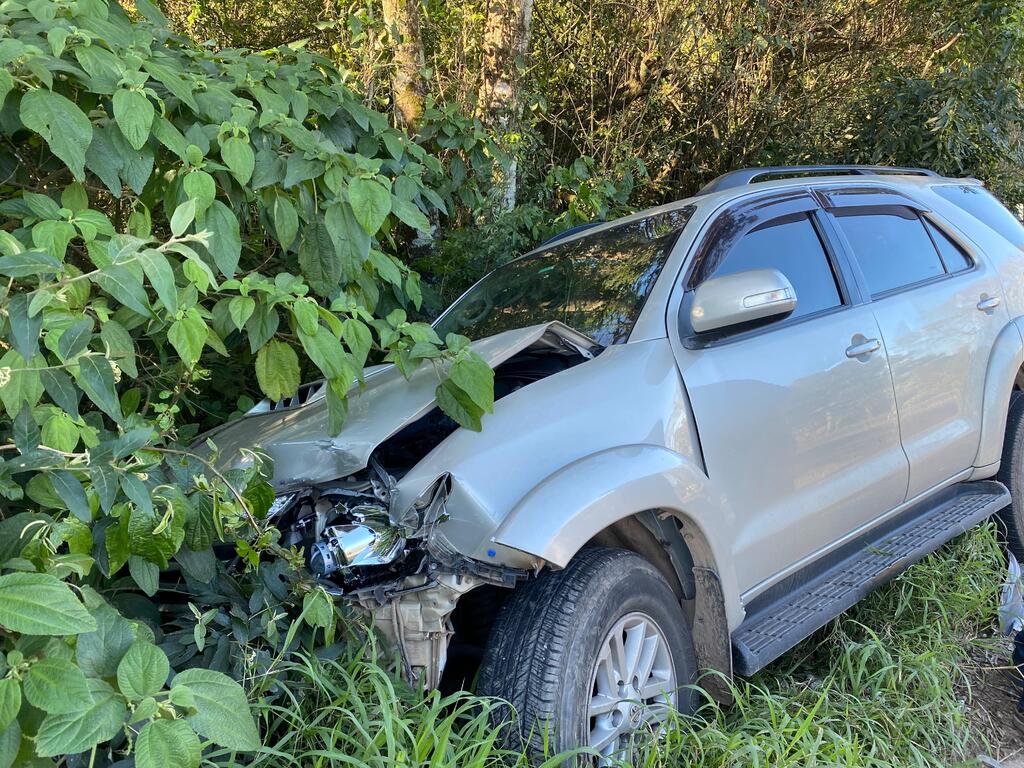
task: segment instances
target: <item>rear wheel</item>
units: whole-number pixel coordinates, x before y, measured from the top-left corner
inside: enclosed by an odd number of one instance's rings
[[[694,690],[686,687],[695,681],[696,665],[690,632],[675,594],[657,570],[641,557],[624,550],[597,548],[582,551],[564,570],[545,572],[513,593],[495,623],[478,677],[477,692],[509,701],[517,715],[502,737],[509,747],[527,750],[533,758],[587,745],[600,754],[599,765],[627,757],[635,741],[657,732],[671,707],[687,714],[695,708]],[[512,713],[498,709],[495,717],[506,721]]]
[[[1014,392],[1011,398],[1007,419],[1007,425],[1000,468],[997,478],[1007,486],[1011,495],[1011,504],[996,514],[1008,548],[1020,562],[1024,562],[1024,392]]]

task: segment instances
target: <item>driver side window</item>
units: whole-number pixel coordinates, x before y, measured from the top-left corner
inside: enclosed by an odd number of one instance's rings
[[[807,213],[799,213],[769,221],[751,230],[736,243],[709,277],[718,277],[754,269],[775,268],[788,278],[796,291],[797,305],[790,317],[800,317],[840,306],[842,301],[832,265],[815,227]]]

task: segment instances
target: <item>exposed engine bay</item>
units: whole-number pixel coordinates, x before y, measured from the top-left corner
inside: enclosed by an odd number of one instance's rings
[[[430,537],[431,528],[444,518],[445,485],[443,481],[402,520],[394,520],[390,512],[391,492],[403,475],[459,427],[452,419],[436,408],[395,434],[373,451],[368,468],[324,486],[279,497],[272,513],[283,536],[282,544],[304,550],[310,571],[336,595],[363,592],[423,572],[429,554],[433,556],[435,566],[452,566],[452,553],[431,552]],[[497,367],[495,373],[495,400],[499,399],[532,383],[565,370],[587,359],[579,350],[529,347]],[[377,593],[382,602],[386,597],[386,590]]]
[[[376,627],[400,647],[408,678],[437,686],[444,665],[447,643],[452,631],[448,619],[460,595],[482,584],[511,587],[526,573],[474,560],[446,548],[431,536],[436,525],[448,519],[447,503],[452,478],[444,474],[411,508],[397,515],[392,508],[392,493],[403,476],[460,427],[437,407],[382,442],[372,453],[366,468],[338,480],[279,496],[270,514],[282,535],[282,544],[303,551],[309,570],[330,594],[355,602],[373,614]],[[593,358],[594,352],[546,337],[495,367],[495,400]]]

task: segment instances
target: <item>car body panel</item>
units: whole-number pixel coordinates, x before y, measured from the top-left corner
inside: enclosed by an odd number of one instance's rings
[[[665,338],[610,347],[594,359],[540,381],[498,400],[481,433],[458,429],[418,463],[397,485],[392,508],[398,512],[410,506],[443,472],[450,475],[453,488],[447,507],[448,519],[437,526],[436,533],[455,549],[479,560],[501,560],[487,555],[497,530],[531,492],[556,472],[591,454],[625,445],[649,445],[665,448],[699,468],[701,464],[685,394]],[[516,534],[497,542],[536,555],[551,544],[538,533],[527,536]],[[559,514],[567,518],[577,512],[567,501]],[[587,539],[574,539],[563,546],[579,548]],[[457,502],[462,498],[472,502],[464,507]],[[644,511],[640,506],[629,513]]]
[[[878,337],[878,330],[870,309],[862,304],[756,336],[699,350],[679,349],[679,361],[701,437],[708,474],[737,521],[730,551],[740,589],[746,590],[774,575],[782,566],[801,559],[833,541],[838,535],[903,502],[906,493],[908,470],[901,444],[891,377],[885,354],[873,354],[862,360],[846,358],[845,351],[856,336]]]
[[[1020,373],[1024,364],[1024,320],[1017,318],[1003,328],[993,345],[986,372],[984,388],[984,399],[978,452],[972,465],[979,470],[971,478],[976,479],[994,476],[998,470],[1001,459],[1006,422],[1011,394],[1021,378]]]
[[[999,280],[978,252],[976,268],[872,302],[872,309],[880,327],[895,387],[901,439],[910,463],[909,497],[916,496],[973,464],[980,442],[985,379],[994,341],[1009,319],[1002,304],[987,314],[976,307],[983,298],[1001,294]]]
[[[587,455],[562,468],[536,485],[507,515],[494,536],[496,542],[530,552],[559,567],[564,567],[578,551],[580,542],[587,542],[601,531],[625,517],[647,509],[656,509],[683,519],[684,529],[700,536],[710,555],[709,566],[731,562],[731,552],[736,520],[700,467],[680,454],[659,445],[642,444],[616,446]],[[725,600],[725,613],[730,626],[738,626],[744,616],[733,568],[716,568]],[[552,509],[567,509],[568,514],[552,515]],[[701,565],[699,553],[695,564]]]

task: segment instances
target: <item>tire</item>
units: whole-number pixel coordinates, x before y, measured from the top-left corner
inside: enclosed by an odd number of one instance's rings
[[[523,750],[534,760],[591,743],[591,726],[604,737],[624,720],[648,732],[655,730],[651,722],[640,722],[645,714],[654,716],[662,705],[641,711],[621,699],[616,710],[591,719],[590,708],[595,692],[626,681],[608,682],[617,675],[607,654],[599,667],[599,653],[611,640],[613,628],[619,637],[646,638],[643,646],[659,648],[645,690],[655,690],[670,668],[674,676],[674,706],[681,714],[692,714],[696,705],[695,690],[685,687],[695,682],[697,666],[690,631],[676,596],[660,573],[646,560],[627,550],[596,548],[583,550],[561,571],[544,571],[534,580],[517,588],[506,602],[493,627],[478,677],[477,693],[505,700],[514,710],[498,706],[492,713],[496,726],[503,724],[502,743],[510,749]],[[605,746],[605,754],[622,754],[618,746]],[[627,657],[634,644],[624,644],[623,658]],[[656,635],[664,645],[651,645]]]
[[[1007,419],[1007,424],[1000,468],[997,479],[1006,485],[1010,492],[1012,503],[997,514],[997,519],[1007,547],[1019,561],[1024,562],[1024,392],[1014,392],[1011,397]]]

